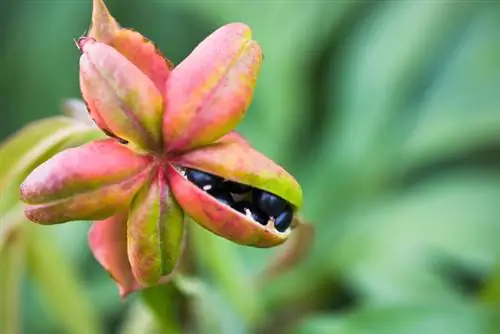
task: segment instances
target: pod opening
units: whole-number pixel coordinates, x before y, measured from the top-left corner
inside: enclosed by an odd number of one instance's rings
[[[180,170],[183,176],[198,187],[206,192],[222,203],[264,226],[271,224],[277,231],[282,233],[286,232],[289,228],[293,219],[294,214],[292,205],[282,198],[267,191],[236,182],[224,179],[218,176],[195,169],[181,167]]]

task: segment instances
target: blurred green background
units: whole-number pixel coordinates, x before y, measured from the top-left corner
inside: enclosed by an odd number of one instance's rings
[[[256,147],[287,168],[302,184],[305,201],[303,215],[316,226],[317,236],[312,250],[299,266],[257,286],[255,277],[277,251],[245,248],[213,236],[192,225],[190,250],[195,276],[121,301],[114,284],[93,258],[87,246],[88,222],[51,227],[35,227],[34,250],[10,263],[0,263],[9,273],[21,267],[21,295],[2,299],[4,309],[14,309],[20,301],[22,333],[309,333],[452,333],[457,334],[500,333],[500,8],[495,2],[481,1],[262,1],[125,1],[111,0],[106,3],[122,26],[132,27],[154,41],[175,64],[181,61],[205,36],[226,22],[241,21],[250,25],[265,54],[253,105],[239,129]],[[83,34],[90,23],[91,1],[0,0],[0,87],[1,107],[0,138],[5,138],[31,121],[59,113],[62,99],[78,96],[78,52],[72,40]]]

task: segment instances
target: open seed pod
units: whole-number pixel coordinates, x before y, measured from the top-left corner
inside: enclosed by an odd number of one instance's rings
[[[219,28],[198,45],[189,56],[174,68],[149,41],[136,32],[123,28],[112,18],[101,0],[94,0],[92,28],[89,35],[78,40],[77,45],[82,53],[80,60],[80,87],[90,115],[97,126],[111,138],[97,141],[61,152],[35,169],[21,184],[21,199],[26,203],[25,212],[30,220],[43,224],[56,224],[76,220],[96,220],[89,235],[89,244],[96,258],[117,282],[123,296],[133,291],[167,281],[174,272],[182,252],[186,216],[217,235],[239,244],[262,248],[276,246],[288,239],[295,214],[302,206],[302,192],[296,180],[282,168],[253,148],[243,137],[232,131],[243,118],[251,102],[262,59],[261,47],[252,37],[250,28],[242,23],[230,23]]]
[[[168,183],[181,207],[199,224],[216,234],[240,244],[258,247],[272,247],[284,242],[288,236],[293,215],[302,204],[302,196],[300,187],[292,176],[272,161],[251,147],[247,141],[237,133],[232,132],[213,144],[181,155],[172,159],[167,170]],[[213,179],[211,183],[200,180],[206,175]]]

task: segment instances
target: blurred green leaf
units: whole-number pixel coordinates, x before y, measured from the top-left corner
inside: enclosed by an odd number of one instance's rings
[[[224,296],[242,319],[241,319],[247,326],[259,321],[263,315],[260,308],[260,302],[256,287],[245,272],[244,265],[240,256],[233,248],[234,244],[227,240],[210,233],[196,224],[191,224],[190,234],[195,245],[203,246],[194,248],[197,260],[200,264],[208,273]]]
[[[33,281],[36,285],[46,304],[46,306],[51,312],[57,322],[69,333],[94,334],[103,332],[97,316],[94,312],[95,308],[90,305],[85,292],[82,289],[82,285],[70,263],[65,260],[63,250],[58,248],[56,244],[46,236],[43,226],[34,225],[30,225],[27,242],[27,269]]]
[[[409,133],[407,141],[403,145],[403,154],[410,164],[423,164],[455,155],[463,154],[484,146],[489,147],[500,144],[500,118],[498,114],[500,107],[500,96],[498,92],[500,88],[500,46],[497,42],[497,32],[500,28],[500,11],[484,11],[476,15],[461,37],[446,65],[441,67],[441,73],[431,85],[425,96],[418,106],[420,110],[414,125]]]
[[[359,159],[372,158],[371,150],[380,150],[385,143],[387,135],[394,135],[388,128],[394,119],[414,102],[414,95],[421,93],[419,85],[425,77],[427,70],[442,59],[443,54],[449,53],[449,44],[454,41],[454,36],[464,30],[464,26],[477,9],[472,5],[463,5],[451,6],[443,2],[414,2],[410,3],[386,2],[371,14],[365,24],[356,32],[355,41],[346,50],[346,61],[340,73],[331,73],[330,80],[342,82],[336,95],[330,95],[332,102],[339,101],[329,107],[340,107],[340,116],[338,120],[331,119],[332,125],[339,129],[339,133],[329,132],[330,137],[325,139],[325,143],[331,144],[336,143],[337,154],[355,164],[360,163]],[[398,47],[393,47],[396,40]]]
[[[419,334],[423,333],[432,334],[450,333],[457,334],[482,334],[491,333],[489,324],[494,314],[482,309],[458,305],[452,305],[443,307],[421,306],[408,306],[401,305],[391,308],[373,308],[361,309],[351,314],[340,316],[319,315],[308,320],[293,333],[302,334],[391,334]]]
[[[25,239],[23,226],[19,223],[22,221],[9,221],[10,230],[4,230],[0,231],[0,320],[0,332],[5,333],[21,333],[22,329],[20,322],[20,310],[21,306],[19,297],[21,288],[20,287],[22,277],[24,270]]]
[[[413,188],[405,194],[398,194],[382,199],[372,206],[351,214],[343,223],[345,229],[338,243],[331,248],[331,265],[335,267],[369,294],[372,301],[383,303],[411,300],[426,302],[458,299],[457,292],[440,274],[441,260],[449,257],[482,268],[488,268],[500,259],[500,246],[496,236],[500,234],[500,226],[496,217],[500,216],[500,191],[500,176],[493,174],[485,174],[457,173],[446,178],[434,179]]]
[[[192,307],[194,317],[192,326],[194,332],[202,334],[219,333],[223,334],[240,333],[245,332],[242,325],[233,317],[229,308],[230,305],[217,295],[217,291],[215,287],[207,282],[195,277],[191,277],[179,274],[174,277],[174,282],[179,290],[187,297]]]

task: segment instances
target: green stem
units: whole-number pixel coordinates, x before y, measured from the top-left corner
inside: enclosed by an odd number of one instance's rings
[[[190,231],[194,242],[196,255],[200,262],[210,273],[213,279],[217,281],[227,299],[242,318],[246,326],[251,326],[260,321],[264,315],[261,308],[261,301],[255,286],[248,275],[245,274],[245,269],[242,260],[235,250],[230,242],[208,232],[193,223],[193,227]]]
[[[141,292],[141,297],[143,302],[151,312],[158,326],[162,330],[159,332],[173,334],[178,333],[182,333],[182,330],[174,317],[177,314],[176,309],[174,285],[171,283],[156,286],[146,289]]]

